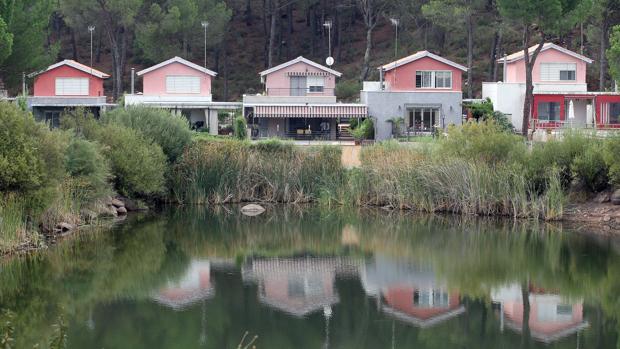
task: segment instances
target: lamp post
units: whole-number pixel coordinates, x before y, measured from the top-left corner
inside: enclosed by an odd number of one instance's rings
[[[327,28],[328,30],[328,56],[331,57],[331,35],[332,21],[330,20],[328,20],[324,22],[323,26]]]
[[[207,66],[207,29],[209,25],[209,22],[207,21],[203,21],[202,20],[201,25],[204,29],[204,67],[206,70]]]
[[[390,18],[391,25],[392,24],[395,28],[395,59],[399,58],[398,57],[398,35],[399,19],[395,18]]]
[[[95,30],[95,26],[93,25],[89,25],[88,28],[88,30],[90,34],[90,65],[91,73],[92,75],[93,57],[93,31]]]

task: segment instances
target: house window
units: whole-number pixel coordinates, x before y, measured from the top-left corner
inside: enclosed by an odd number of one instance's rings
[[[538,102],[538,119],[542,121],[560,121],[560,102]]]
[[[452,87],[452,71],[416,71],[416,88],[436,88],[440,89]]]
[[[447,292],[441,290],[435,289],[429,290],[415,290],[413,297],[413,305],[418,307],[427,308],[441,307],[445,307],[449,306],[449,296]]]
[[[620,124],[620,103],[609,103],[609,112],[608,123],[611,124]]]
[[[166,93],[182,93],[195,94],[200,93],[200,77],[196,76],[166,76]]]
[[[307,84],[308,92],[313,93],[320,93],[324,92],[325,78],[321,76],[308,76],[307,79]]]
[[[87,96],[89,93],[89,78],[55,78],[55,85],[56,95],[61,96]]]
[[[413,129],[413,131],[422,132],[428,132],[432,131],[436,123],[439,118],[439,109],[435,108],[414,108],[409,110],[409,118],[408,127]]]
[[[47,111],[44,113],[45,123],[47,124],[52,128],[56,128],[60,127],[60,112],[58,111]]]
[[[540,77],[541,81],[576,81],[576,63],[541,63],[540,68]]]

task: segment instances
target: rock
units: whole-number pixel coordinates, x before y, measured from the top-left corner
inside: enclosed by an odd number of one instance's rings
[[[265,208],[260,205],[256,204],[250,204],[243,206],[241,209],[241,213],[247,216],[256,216],[262,214],[265,210]]]
[[[145,206],[139,202],[128,198],[122,197],[124,198],[121,198],[124,203],[124,207],[125,207],[127,211],[139,211],[148,210],[148,207]]]
[[[61,222],[56,226],[56,230],[64,233],[65,232],[71,231],[75,229],[76,225],[65,222]]]
[[[80,211],[80,216],[82,220],[86,223],[90,223],[94,221],[98,217],[97,213],[91,210],[87,209],[83,209],[81,210]]]
[[[116,208],[117,214],[122,215],[126,215],[127,213],[127,209],[125,207],[121,206]]]
[[[117,211],[115,207],[111,205],[107,205],[100,208],[100,216],[109,217],[115,217],[118,215]]]
[[[598,203],[605,203],[609,202],[611,198],[611,194],[608,192],[601,192],[595,197],[594,201]]]
[[[113,198],[110,203],[114,206],[118,208],[121,207],[125,207],[125,203],[122,201],[116,198]]]
[[[609,222],[611,220],[611,216],[610,215],[606,215],[603,217],[603,221],[605,222]]]
[[[620,189],[618,189],[611,195],[610,199],[611,203],[615,205],[620,205]]]

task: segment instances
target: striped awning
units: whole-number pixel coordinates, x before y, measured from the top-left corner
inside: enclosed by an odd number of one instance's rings
[[[341,117],[346,118],[363,118],[367,117],[367,105],[345,104],[340,105],[336,104],[331,105],[257,105],[254,109],[254,117],[261,118],[337,118]]]
[[[290,76],[328,76],[331,74],[330,73],[322,71],[319,72],[315,71],[302,71],[298,72],[288,72],[287,75]]]

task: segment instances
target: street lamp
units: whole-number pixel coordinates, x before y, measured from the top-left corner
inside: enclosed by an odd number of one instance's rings
[[[207,27],[209,26],[209,22],[207,21],[203,21],[202,20],[201,25],[204,29],[204,67],[206,70],[207,66]]]
[[[95,30],[95,26],[93,25],[89,25],[88,28],[88,30],[90,34],[90,65],[91,73],[92,75],[93,57],[93,31]]]
[[[395,28],[395,59],[398,59],[398,35],[399,19],[395,18],[390,18],[391,25],[392,24]]]
[[[333,25],[331,20],[328,20],[324,22],[323,26],[327,28],[328,28],[328,57],[326,60],[327,65],[329,66],[333,65],[334,61],[334,60],[331,53],[331,31],[332,25]]]

